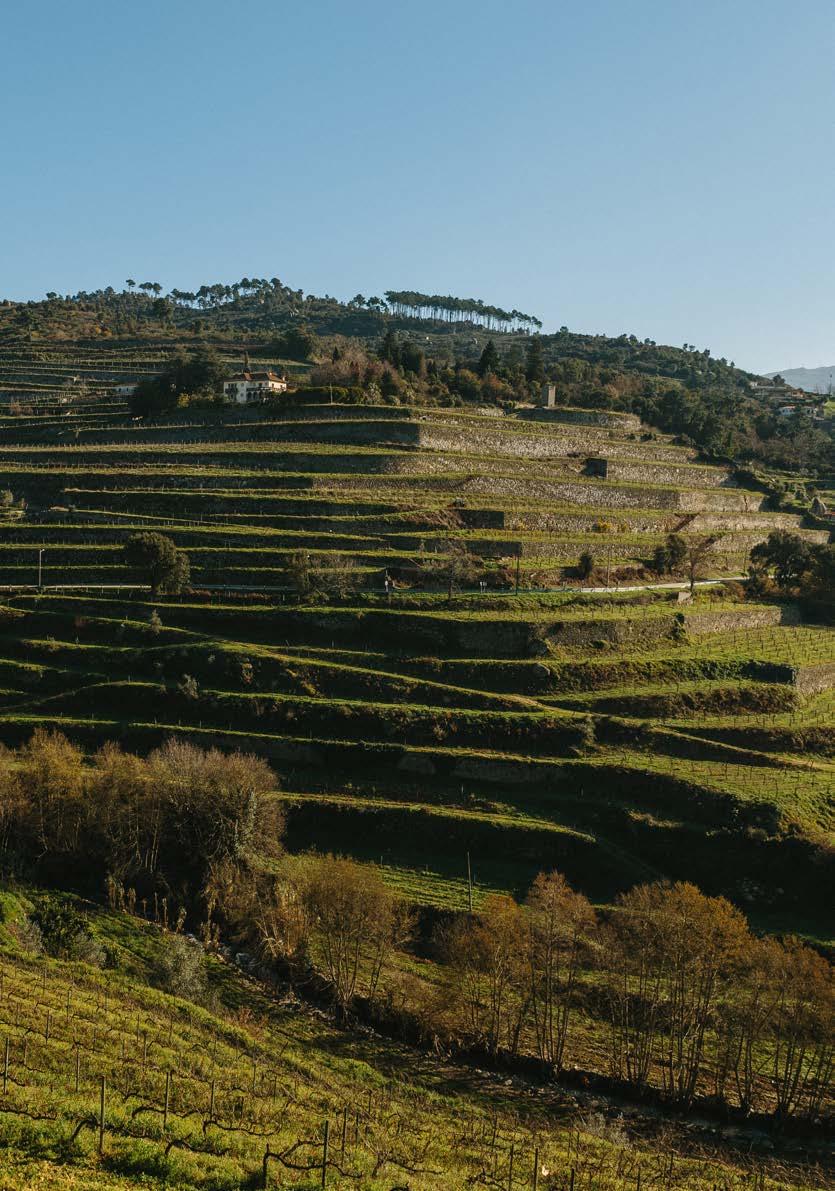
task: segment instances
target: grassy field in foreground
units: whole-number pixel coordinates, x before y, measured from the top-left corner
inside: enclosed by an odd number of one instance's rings
[[[531,1096],[521,1084],[445,1063],[364,1033],[339,1031],[319,1015],[290,1000],[278,1002],[228,963],[207,957],[198,1001],[153,986],[172,982],[170,934],[122,915],[96,911],[88,922],[100,966],[49,959],[28,950],[28,895],[5,893],[0,900],[0,1033],[8,1040],[0,1105],[0,1176],[4,1189],[148,1186],[214,1191],[263,1185],[264,1156],[269,1148],[268,1185],[303,1188],[356,1186],[375,1191],[397,1188],[457,1190],[464,1186],[634,1188],[725,1189],[820,1186],[823,1174],[814,1167],[693,1145],[673,1133],[642,1137],[614,1114],[578,1108],[555,1090]],[[325,1127],[329,1145],[323,1177]],[[102,1135],[102,1079],[106,1088]]]

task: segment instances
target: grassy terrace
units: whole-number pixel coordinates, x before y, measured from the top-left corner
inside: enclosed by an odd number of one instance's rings
[[[761,493],[733,487],[726,471],[700,463],[691,450],[638,427],[475,415],[464,411],[352,406],[189,415],[147,428],[89,400],[82,409],[0,421],[0,475],[29,507],[0,537],[0,584],[30,583],[42,548],[45,583],[139,583],[121,564],[120,543],[137,527],[161,530],[189,555],[195,587],[252,587],[249,598],[219,591],[151,602],[144,592],[10,593],[0,621],[0,738],[17,743],[39,724],[52,724],[91,747],[113,738],[145,750],[172,734],[263,753],[274,767],[293,848],[328,847],[384,866],[389,879],[415,902],[460,909],[466,853],[473,857],[479,888],[523,892],[536,870],[559,866],[584,890],[603,901],[647,875],[684,877],[736,898],[748,911],[784,920],[810,901],[824,904],[829,873],[825,841],[835,827],[832,694],[835,678],[835,633],[803,622],[796,608],[742,599],[731,590],[678,604],[674,594],[579,597],[576,590],[532,591],[544,583],[565,584],[584,549],[616,580],[628,585],[667,533],[716,536],[705,577],[734,573],[750,546],[777,525],[824,538],[798,515],[769,512]],[[300,549],[317,559],[348,560],[349,591],[299,600],[288,588],[286,559]],[[452,538],[483,560],[495,591],[453,594],[430,574]],[[585,474],[587,454],[610,459],[612,479]],[[404,577],[388,599],[379,592],[385,568]],[[517,556],[522,591],[513,591]]]

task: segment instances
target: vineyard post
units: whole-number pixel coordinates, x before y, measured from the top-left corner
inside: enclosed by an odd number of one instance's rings
[[[98,1152],[100,1156],[103,1152],[105,1125],[106,1093],[106,1078],[103,1074],[100,1078],[100,1108],[98,1138]]]
[[[268,1173],[269,1160],[271,1156],[271,1150],[269,1145],[267,1145],[263,1159],[262,1169],[263,1187],[267,1188],[268,1184],[269,1172]]]
[[[347,1104],[343,1109],[343,1114],[341,1137],[341,1157],[344,1161],[345,1154],[348,1113]]]
[[[213,1121],[214,1117],[215,1099],[215,1080],[211,1080],[210,1094],[209,1117],[210,1121]]]
[[[167,1131],[170,1099],[170,1087],[171,1075],[170,1070],[166,1071],[165,1095],[164,1099],[163,1120],[163,1132]]]
[[[326,1188],[327,1176],[328,1155],[329,1143],[329,1120],[326,1119],[324,1123],[323,1144],[322,1170],[321,1175],[321,1184],[322,1188]]]
[[[9,1069],[10,1043],[9,1037],[7,1036],[5,1041],[4,1056],[3,1079],[3,1095],[7,1093]]]
[[[80,1075],[80,1046],[77,1042],[76,1046],[75,1063],[75,1093],[79,1093]]]
[[[534,1151],[534,1160],[532,1182],[532,1187],[533,1191],[538,1191],[539,1163],[539,1150],[537,1146]]]
[[[575,1179],[575,1169],[572,1165],[570,1172],[569,1191],[574,1191]]]
[[[509,1157],[508,1178],[508,1191],[512,1191],[513,1183],[514,1156],[515,1148],[515,1142],[511,1142]]]

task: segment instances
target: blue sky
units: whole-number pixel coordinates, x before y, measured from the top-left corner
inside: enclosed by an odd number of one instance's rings
[[[677,344],[687,341],[755,370],[835,362],[835,237],[833,233],[835,74],[835,7],[830,0],[515,0],[432,0],[415,4],[362,0],[238,0],[144,0],[143,4],[38,0],[3,11],[0,220],[0,296],[22,298],[122,284],[127,276],[185,288],[252,275],[280,278],[297,289],[345,297],[403,287],[476,297],[539,315],[547,328],[626,333]]]

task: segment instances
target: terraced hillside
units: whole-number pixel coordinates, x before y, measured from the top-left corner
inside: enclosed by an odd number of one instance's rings
[[[763,494],[738,486],[730,469],[702,464],[691,451],[623,414],[521,408],[510,414],[397,406],[304,405],[183,415],[158,425],[135,422],[113,401],[0,422],[0,483],[27,506],[9,508],[0,546],[0,584],[9,589],[0,642],[0,732],[15,743],[45,721],[90,744],[115,737],[143,749],[176,732],[202,743],[245,746],[269,758],[279,775],[292,847],[334,848],[383,865],[390,879],[419,904],[466,906],[468,853],[479,897],[488,889],[522,890],[537,870],[557,866],[579,887],[602,900],[648,876],[682,877],[728,893],[765,918],[799,922],[800,906],[822,905],[831,874],[827,841],[835,823],[832,692],[835,681],[835,632],[802,620],[795,606],[743,600],[737,587],[701,588],[685,603],[677,590],[642,591],[654,552],[672,531],[707,550],[698,571],[705,580],[742,574],[750,548],[777,525],[822,542],[829,532],[768,508]],[[160,529],[189,555],[193,591],[155,602],[122,562],[121,545],[137,529]],[[586,586],[613,590],[583,595],[576,565],[585,552],[595,564]]]

